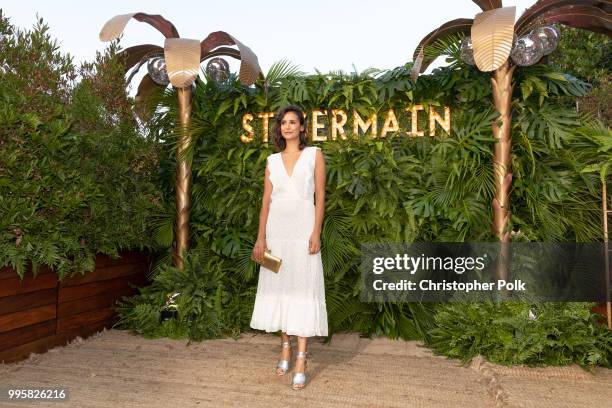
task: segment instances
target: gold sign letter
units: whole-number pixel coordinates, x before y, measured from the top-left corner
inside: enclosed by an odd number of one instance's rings
[[[268,142],[269,134],[269,118],[272,118],[276,115],[272,112],[266,112],[258,114],[258,118],[262,118],[263,120],[263,126],[262,124],[263,132],[263,142]]]
[[[418,131],[418,111],[422,111],[424,109],[422,105],[418,104],[420,105],[414,105],[413,107],[405,109],[408,111],[411,111],[411,130],[408,134],[413,137],[420,137],[424,136],[424,132],[422,131]]]
[[[327,140],[327,135],[323,134],[319,135],[318,133],[318,129],[324,129],[326,125],[318,123],[318,117],[324,115],[324,113],[318,110],[312,110],[311,140],[314,141],[323,141]]]
[[[254,134],[253,127],[249,124],[253,119],[253,115],[251,114],[244,114],[242,120],[242,127],[247,133],[247,135],[242,134],[240,137],[241,141],[245,143],[251,142],[254,136]]]
[[[346,139],[344,127],[347,121],[347,116],[344,110],[332,110],[331,133],[332,140],[336,140],[338,133],[342,139]],[[341,116],[341,120],[339,123],[336,117]]]
[[[380,136],[385,137],[388,132],[395,132],[399,130],[399,124],[396,117],[395,113],[393,109],[389,109],[386,120],[385,120],[382,131]]]
[[[433,107],[430,107],[429,114],[429,136],[435,136],[436,122],[438,122],[446,132],[448,134],[450,134],[450,108],[445,106],[444,111],[444,119],[442,119],[440,115],[435,111]]]
[[[372,138],[377,138],[377,117],[376,113],[372,114],[364,124],[362,119],[355,109],[353,112],[353,132],[355,136],[358,136],[360,128],[363,131],[364,135],[366,134],[368,129],[371,127],[371,134]]]

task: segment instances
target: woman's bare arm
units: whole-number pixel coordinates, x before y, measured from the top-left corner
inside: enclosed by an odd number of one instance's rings
[[[253,249],[253,257],[256,259],[261,260],[263,256],[263,252],[266,247],[266,225],[268,217],[272,190],[272,184],[269,178],[270,173],[268,167],[265,168],[264,187],[262,200],[262,204],[260,212],[259,221],[257,240]]]
[[[272,189],[272,185],[269,179],[269,171],[267,166],[265,170],[264,184],[264,188],[262,201],[262,205],[260,213],[258,235],[258,239],[260,238],[265,239],[265,232],[267,220],[268,217],[271,198]]]
[[[317,253],[320,249],[320,237],[322,229],[325,207],[325,187],[326,179],[325,162],[324,157],[320,149],[316,149],[314,178],[315,180],[315,219],[313,232],[311,237],[310,250],[311,253]]]

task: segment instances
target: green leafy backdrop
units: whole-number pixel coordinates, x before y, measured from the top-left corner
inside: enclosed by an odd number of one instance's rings
[[[160,259],[153,285],[122,304],[120,325],[148,336],[186,336],[202,338],[236,334],[248,329],[257,280],[257,267],[249,258],[256,235],[266,157],[275,151],[270,144],[261,142],[261,128],[255,128],[256,139],[246,145],[240,141],[242,114],[276,110],[287,103],[299,104],[307,112],[313,109],[355,109],[365,117],[377,111],[380,122],[390,107],[400,114],[407,105],[452,106],[452,128],[450,134],[411,138],[400,132],[380,139],[349,134],[349,139],[318,143],[325,155],[327,171],[326,206],[322,243],[330,333],[345,330],[425,341],[439,353],[466,359],[479,353],[501,363],[610,365],[612,336],[596,323],[589,304],[514,305],[508,304],[373,304],[359,302],[360,283],[358,270],[360,242],[449,242],[494,240],[490,225],[493,190],[491,121],[498,115],[492,110],[489,77],[457,62],[420,78],[416,85],[409,78],[410,64],[392,70],[306,75],[284,61],[273,66],[265,81],[245,89],[233,78],[223,85],[200,77],[194,90],[193,123],[194,146],[191,152],[194,179],[191,224],[192,247],[185,272],[170,267],[170,251]],[[567,99],[587,93],[588,84],[543,65],[522,70],[516,77],[513,125],[512,237],[518,241],[596,241],[601,239],[599,167],[609,159],[609,130],[591,117],[578,115]],[[163,109],[150,124],[150,131],[168,146],[166,159],[161,164],[167,177],[165,188],[168,203],[173,199],[173,182],[176,103],[171,91],[158,97]],[[158,316],[169,293],[182,292],[178,300],[179,318],[159,324]],[[172,240],[172,211],[157,223],[157,238],[168,245]],[[531,321],[525,312],[537,308],[537,318]],[[451,59],[458,49],[449,44]]]

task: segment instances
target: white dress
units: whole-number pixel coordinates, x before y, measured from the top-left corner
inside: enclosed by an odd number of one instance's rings
[[[309,239],[314,228],[315,216],[314,194],[315,190],[314,175],[316,147],[307,147],[302,150],[290,177],[287,172],[280,153],[271,154],[268,159],[269,178],[273,186],[269,212],[266,227],[266,243],[272,254],[283,259],[278,274],[260,266],[257,292],[250,327],[272,333],[281,330],[289,335],[295,335],[305,337],[328,335],[328,327],[321,253],[309,254]]]

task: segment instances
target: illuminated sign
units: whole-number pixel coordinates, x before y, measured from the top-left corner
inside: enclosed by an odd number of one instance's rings
[[[403,133],[411,137],[420,137],[425,136],[425,131],[418,128],[419,111],[423,115],[428,115],[429,123],[428,136],[436,136],[437,123],[447,134],[450,133],[451,112],[449,107],[444,107],[443,116],[431,106],[426,112],[423,105],[414,105],[405,109],[410,120],[409,129],[401,129],[395,109],[389,109],[382,119],[375,113],[365,119],[354,109],[351,114],[352,130],[352,135],[369,135],[373,138],[384,137],[391,133]],[[347,139],[346,129],[349,116],[343,109],[329,109],[327,110],[312,110],[309,114],[305,112],[305,116],[310,119],[308,132],[310,139],[314,141],[337,140],[336,138]],[[255,135],[253,122],[259,120],[261,125],[263,142],[268,142],[270,123],[275,116],[274,112],[262,112],[254,114],[247,113],[242,116],[242,129],[247,132],[239,137],[245,143],[252,141]],[[383,122],[379,133],[379,122]]]

